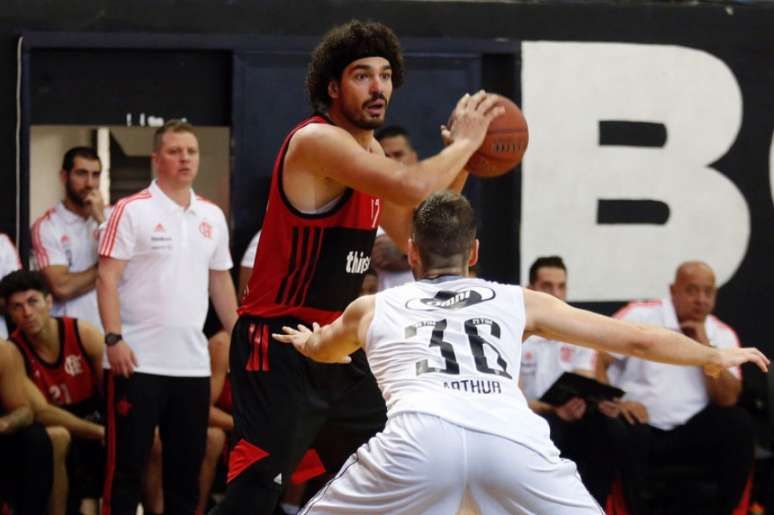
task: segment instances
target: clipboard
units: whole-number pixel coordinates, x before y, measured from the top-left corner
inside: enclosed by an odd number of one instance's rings
[[[624,396],[625,392],[619,388],[603,383],[591,378],[570,372],[564,372],[545,393],[539,400],[554,406],[561,406],[573,397],[580,397],[588,402],[595,403],[605,400],[610,400]]]

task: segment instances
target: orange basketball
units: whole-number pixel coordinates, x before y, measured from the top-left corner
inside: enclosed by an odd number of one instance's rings
[[[528,145],[528,129],[526,121],[519,107],[508,98],[499,95],[495,95],[498,99],[497,105],[505,107],[505,112],[492,121],[482,144],[469,160],[466,167],[471,174],[480,177],[494,177],[502,175],[510,171],[520,163]]]

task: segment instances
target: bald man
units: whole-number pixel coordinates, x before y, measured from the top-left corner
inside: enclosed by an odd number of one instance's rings
[[[601,379],[606,379],[626,392],[622,405],[624,418],[629,422],[632,436],[632,459],[644,466],[677,465],[693,465],[705,468],[708,476],[717,480],[718,496],[714,503],[717,513],[730,514],[740,500],[753,464],[754,432],[749,415],[736,404],[742,388],[740,370],[736,368],[725,370],[715,378],[706,377],[699,367],[685,367],[654,363],[631,357],[601,354],[599,361]],[[701,261],[690,261],[679,265],[668,297],[657,301],[630,303],[614,316],[628,321],[656,325],[680,332],[704,345],[722,348],[739,346],[739,341],[733,329],[711,314],[715,306],[717,289],[713,269]],[[638,506],[634,511],[644,513],[644,507]]]

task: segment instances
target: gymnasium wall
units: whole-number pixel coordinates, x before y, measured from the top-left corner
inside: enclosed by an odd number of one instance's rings
[[[716,269],[721,286],[717,314],[737,329],[742,340],[774,352],[768,313],[774,304],[774,273],[770,264],[774,251],[773,152],[774,104],[774,7],[764,5],[594,4],[530,4],[400,1],[389,2],[200,0],[55,2],[49,1],[14,2],[0,13],[0,167],[4,187],[0,189],[0,229],[14,234],[16,215],[16,121],[17,37],[23,33],[116,34],[128,41],[142,40],[137,34],[166,38],[167,44],[180,47],[178,35],[219,42],[216,49],[230,57],[228,91],[243,103],[222,107],[232,126],[232,214],[238,252],[260,222],[273,153],[282,134],[306,109],[300,83],[308,49],[327,27],[356,16],[388,22],[404,40],[410,65],[405,88],[395,95],[394,120],[412,127],[420,152],[426,155],[439,147],[435,129],[464,88],[483,86],[509,95],[522,105],[531,127],[531,144],[520,172],[489,182],[472,181],[469,192],[480,211],[484,274],[501,280],[524,280],[528,264],[539,254],[562,253],[570,268],[569,292],[572,300],[608,313],[627,299],[664,296],[676,265],[684,259],[704,258]],[[98,120],[109,125],[122,120]]]

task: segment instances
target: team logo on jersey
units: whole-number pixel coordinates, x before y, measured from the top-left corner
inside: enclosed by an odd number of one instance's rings
[[[116,405],[117,411],[120,416],[128,416],[133,407],[132,403],[125,398],[122,398]]]
[[[352,274],[364,274],[368,269],[372,259],[362,251],[351,251],[347,254],[345,272]]]
[[[204,237],[208,239],[212,239],[212,235],[213,229],[211,225],[206,221],[202,221],[199,226],[199,229],[201,233]]]
[[[409,300],[405,305],[407,309],[422,311],[428,311],[441,309],[446,310],[456,310],[490,300],[495,297],[495,291],[489,288],[476,286],[476,287],[467,288],[457,291],[444,290],[437,292],[435,296],[431,298],[417,298]]]
[[[73,255],[70,236],[65,234],[60,237],[60,243],[62,247],[69,265],[72,266],[73,264]]]
[[[162,223],[157,223],[155,227],[154,228],[154,232],[157,233],[164,233],[167,231]]]
[[[79,375],[83,373],[83,369],[81,360],[80,356],[74,355],[68,355],[65,360],[64,365],[64,369],[67,374],[71,376],[75,376]]]

